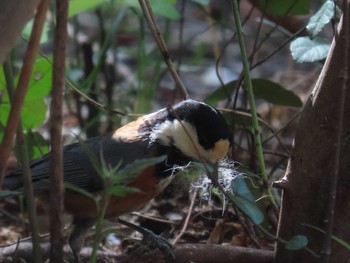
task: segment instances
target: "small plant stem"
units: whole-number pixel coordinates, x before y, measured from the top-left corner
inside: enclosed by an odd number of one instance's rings
[[[158,24],[151,6],[148,0],[138,0],[146,20],[152,33],[155,40],[160,50],[164,60],[177,86],[177,87],[182,94],[184,99],[187,99],[189,95],[183,83],[175,69],[171,60],[168,49]]]
[[[33,256],[33,260],[38,263],[42,262],[42,257],[40,245],[39,226],[36,211],[35,201],[31,177],[31,172],[29,164],[28,149],[25,138],[20,118],[17,129],[17,137],[16,146],[19,152],[19,157],[23,172],[22,179],[24,183],[24,195],[26,200],[29,219],[30,224],[32,231]],[[4,64],[4,73],[6,81],[6,84],[11,103],[12,102],[14,94],[15,87],[11,64],[10,60],[7,60]]]
[[[261,175],[261,177],[264,183],[265,193],[268,197],[272,204],[276,205],[270,186],[265,186],[268,180],[267,175],[263,153],[258,120],[253,90],[252,84],[250,76],[249,66],[247,53],[245,48],[245,44],[244,40],[243,31],[241,24],[238,3],[239,2],[235,0],[231,0],[234,18],[238,38],[240,47],[243,65],[244,78],[247,89],[249,103],[252,116],[252,123],[254,131],[254,135],[256,151],[257,156]]]
[[[94,240],[93,248],[90,260],[91,261],[88,262],[93,263],[97,262],[97,253],[100,243],[102,236],[102,229],[103,225],[104,217],[106,213],[109,202],[110,196],[104,193],[104,195],[100,201],[101,201],[102,205],[100,210],[99,211],[99,215],[95,226],[96,232]],[[97,206],[98,207],[99,207],[98,202],[96,202]]]

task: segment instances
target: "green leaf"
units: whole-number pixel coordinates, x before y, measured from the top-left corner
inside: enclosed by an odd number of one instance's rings
[[[22,193],[17,191],[1,190],[0,193],[0,198],[2,198],[14,196],[21,194]]]
[[[125,196],[130,194],[139,193],[141,192],[140,189],[137,188],[120,185],[113,185],[115,186],[108,187],[106,190],[108,195],[117,196]]]
[[[47,105],[44,101],[44,97],[48,95],[50,91],[52,83],[52,64],[46,59],[42,58],[38,58],[35,62],[32,74],[30,80],[28,90],[24,102],[21,116],[23,125],[26,130],[37,127],[42,124],[46,116],[47,109]],[[5,89],[3,95],[1,102],[0,113],[0,123],[4,126],[6,125],[8,117],[10,110],[10,102],[8,94]],[[15,81],[18,82],[18,76]]]
[[[297,107],[302,107],[302,102],[300,98],[292,92],[284,89],[281,85],[266,79],[252,79],[253,91],[255,96],[263,99],[270,103],[277,105]],[[213,92],[212,94],[208,96],[205,100],[208,104],[215,105],[220,101],[226,99],[231,96],[232,93],[236,90],[237,86],[237,80],[235,80],[226,84]]]
[[[313,62],[325,59],[327,57],[330,47],[330,43],[327,41],[319,38],[311,39],[308,37],[300,37],[292,41],[290,47],[292,55],[295,61],[299,63],[308,62]]]
[[[266,101],[275,105],[289,106],[296,107],[301,107],[302,103],[301,99],[295,94],[289,90],[285,90],[282,86],[276,83],[266,79],[255,79],[252,80],[254,95]]]
[[[202,5],[208,5],[210,2],[210,0],[191,0],[192,2]]]
[[[29,84],[29,88],[26,96],[26,100],[38,99],[39,98],[41,99],[49,94],[52,84],[52,62],[49,60],[45,58],[37,58],[35,62],[32,74],[30,80]]]
[[[32,160],[41,156],[45,154],[49,151],[48,144],[48,143],[44,138],[39,132],[34,132],[30,130],[29,131],[26,136],[28,150],[29,152],[29,156],[30,160]]]
[[[260,209],[253,203],[242,198],[238,196],[233,196],[232,199],[233,203],[246,215],[256,224],[261,224],[264,218],[264,216]]]
[[[64,182],[64,185],[66,189],[71,190],[78,193],[83,195],[89,198],[95,202],[97,204],[99,203],[100,197],[94,195],[88,191],[67,182]]]
[[[181,17],[180,13],[177,10],[175,6],[175,1],[156,0],[150,1],[153,11],[157,14],[173,20],[179,20]]]
[[[307,246],[308,242],[308,240],[306,236],[302,235],[297,235],[293,237],[285,244],[285,248],[289,250],[299,250]]]
[[[247,186],[242,176],[239,175],[234,178],[231,182],[231,188],[234,195],[232,198],[233,203],[245,214],[256,224],[259,224],[263,222],[264,216],[260,209],[259,209],[255,203],[254,197]]]
[[[324,26],[328,24],[335,14],[335,5],[333,1],[331,0],[327,0],[321,7],[316,14],[311,17],[307,26],[306,27],[310,34],[313,39],[317,34],[321,32],[324,27]]]
[[[78,14],[78,13],[89,10],[90,9],[96,8],[98,6],[110,1],[106,0],[70,0],[69,3],[69,9],[68,16],[71,17]]]
[[[177,10],[175,6],[176,2],[176,0],[149,0],[150,4],[154,13],[157,15],[163,16],[170,19],[175,20],[179,20],[181,17],[180,13]],[[140,10],[140,6],[138,0],[123,0],[124,3]]]
[[[237,175],[231,182],[231,189],[234,194],[244,198],[245,199],[252,202],[255,202],[254,196],[252,194],[247,186],[247,185],[242,175]]]
[[[29,159],[32,160],[41,156],[48,152],[49,148],[48,147],[48,143],[43,137],[40,133],[29,130],[26,134],[26,137],[25,137],[27,145]],[[18,159],[20,155],[18,147],[15,147],[15,154]]]
[[[163,155],[161,156],[152,158],[148,158],[137,160],[136,160],[132,163],[117,171],[115,176],[112,177],[112,184],[115,185],[124,185],[128,183],[134,179],[144,170],[149,167],[159,163],[165,160],[167,156]]]
[[[282,0],[284,1],[278,0],[259,0],[261,1],[256,1],[258,2],[261,9],[268,13],[272,15],[280,16],[284,16],[288,14],[293,14],[297,15],[306,14],[309,12],[310,6],[310,0]]]

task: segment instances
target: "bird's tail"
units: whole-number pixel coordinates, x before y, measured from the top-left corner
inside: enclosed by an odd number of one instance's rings
[[[12,172],[8,174],[4,177],[2,188],[2,190],[18,191],[19,190],[23,187],[22,175],[21,172],[15,171],[17,172]]]

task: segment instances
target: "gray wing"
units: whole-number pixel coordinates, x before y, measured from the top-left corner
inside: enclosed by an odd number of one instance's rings
[[[142,159],[149,155],[148,146],[148,142],[143,141],[133,142],[123,142],[112,139],[110,134],[93,138],[86,141],[82,144],[76,143],[64,147],[63,156],[64,181],[75,186],[91,192],[103,189],[103,182],[91,161],[91,156],[87,153],[88,151],[94,153],[94,159],[100,162],[101,158],[110,167],[114,167],[121,162],[121,167],[138,159]],[[50,153],[31,162],[31,167],[33,187],[35,191],[45,190],[49,189],[50,165]],[[11,190],[20,190],[23,186],[21,178],[22,173],[20,170],[6,176],[4,180],[3,188]]]

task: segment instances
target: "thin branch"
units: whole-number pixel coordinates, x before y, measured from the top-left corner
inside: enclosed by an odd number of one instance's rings
[[[290,118],[287,122],[283,124],[283,126],[276,131],[273,131],[273,134],[269,137],[265,139],[262,143],[263,144],[269,141],[270,140],[275,137],[278,138],[278,134],[282,131],[294,120],[298,117],[299,117],[302,112],[302,110],[298,112]],[[289,154],[289,151],[288,152]]]
[[[190,205],[189,210],[187,213],[187,215],[184,223],[182,228],[180,232],[176,237],[172,243],[172,245],[175,245],[181,237],[182,237],[186,230],[188,226],[189,221],[191,217],[193,209],[198,192],[198,188],[196,188],[192,196]]]
[[[24,57],[22,70],[21,71],[17,88],[14,93],[13,102],[9,115],[4,133],[3,139],[0,148],[0,187],[2,184],[3,178],[6,171],[8,161],[13,144],[15,133],[17,129],[19,122],[22,107],[30,79],[33,67],[34,62],[39,48],[40,39],[46,15],[49,6],[50,0],[42,0],[37,10],[35,17],[32,31],[26,52]]]
[[[91,98],[87,95],[74,86],[68,79],[65,79],[65,83],[75,92],[81,97],[87,100],[87,102],[97,107],[108,111],[122,116],[126,116],[128,114],[118,109],[114,109],[104,105]]]
[[[161,32],[155,16],[151,6],[148,0],[138,0],[146,20],[152,33],[155,40],[162,54],[164,60],[177,86],[177,87],[181,92],[184,98],[187,99],[189,95],[176,70],[172,62],[168,49]]]
[[[122,116],[126,116],[128,114],[118,109],[114,109],[107,106],[103,105],[96,101],[91,98],[83,92],[80,90],[66,77],[65,80],[65,84],[69,87],[76,93],[81,97],[87,100],[87,102],[97,107],[117,114]],[[52,64],[52,62],[46,55],[41,52],[40,51],[40,55],[44,58],[50,63]]]
[[[63,103],[64,81],[65,55],[67,34],[68,0],[56,0],[56,23],[54,39],[53,62],[53,83],[51,96],[52,98],[50,110],[50,122],[51,143],[52,147],[50,157],[51,176],[50,177],[50,235],[51,246],[50,253],[50,262],[58,262],[62,261],[63,255],[63,248],[64,242],[62,217],[63,213],[64,186],[63,183],[63,161],[62,130],[63,115],[62,113]]]

